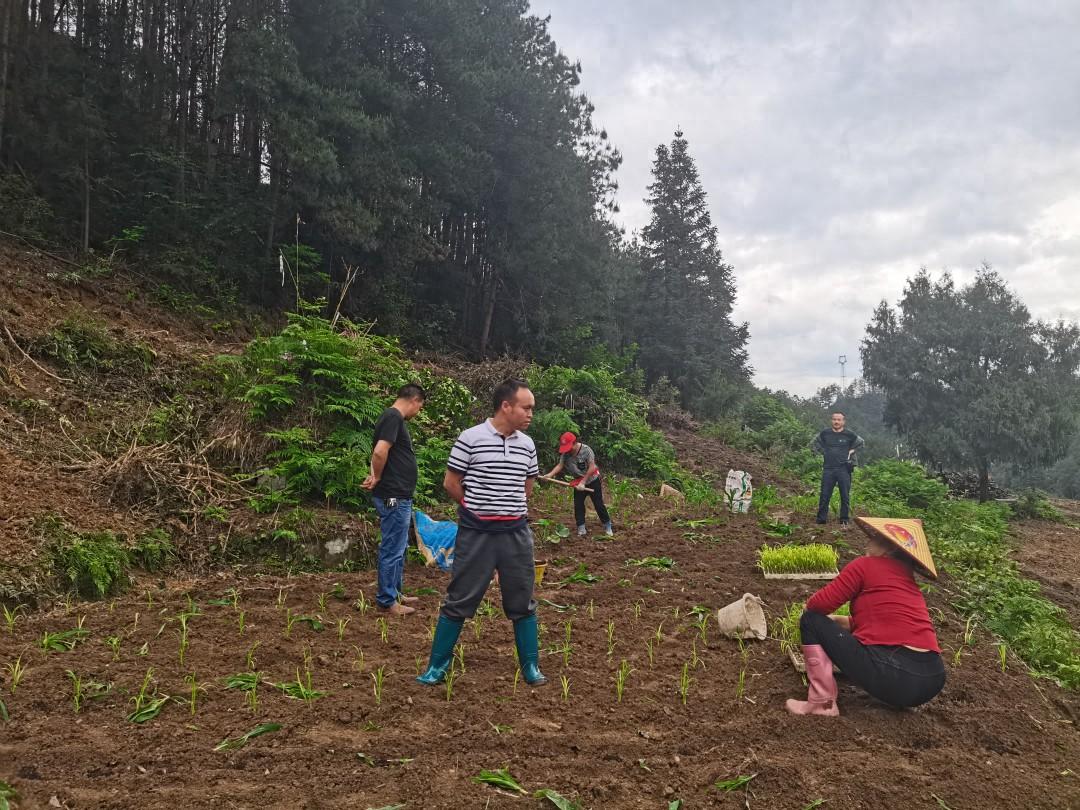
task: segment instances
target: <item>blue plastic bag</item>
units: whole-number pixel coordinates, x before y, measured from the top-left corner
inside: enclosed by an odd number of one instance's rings
[[[433,563],[439,566],[443,571],[450,571],[453,561],[458,525],[452,521],[435,521],[419,509],[414,512],[419,549],[429,564]]]

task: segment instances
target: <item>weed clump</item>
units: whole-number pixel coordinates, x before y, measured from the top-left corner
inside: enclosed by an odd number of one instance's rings
[[[45,527],[45,534],[50,538],[49,551],[55,572],[63,587],[70,589],[83,598],[103,598],[126,588],[129,583],[128,570],[131,564],[131,554],[112,532],[104,531],[100,532],[76,533],[67,528],[57,518],[48,518]]]
[[[155,355],[152,349],[138,341],[119,340],[110,334],[105,324],[84,314],[77,314],[68,317],[35,342],[34,347],[37,353],[70,370],[78,369],[93,372],[103,372],[127,370],[144,372],[152,366]]]

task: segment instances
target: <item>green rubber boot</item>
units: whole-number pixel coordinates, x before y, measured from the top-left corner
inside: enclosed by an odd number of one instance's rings
[[[538,667],[539,653],[538,626],[536,614],[514,621],[514,632],[520,670],[527,685],[532,686],[538,686],[546,684],[547,680]]]
[[[443,681],[452,660],[453,652],[463,625],[463,621],[455,621],[440,615],[435,631],[427,670],[423,674],[416,677],[417,682],[431,686],[437,685]]]

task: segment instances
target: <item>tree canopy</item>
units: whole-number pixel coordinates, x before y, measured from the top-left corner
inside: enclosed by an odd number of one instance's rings
[[[1074,410],[1071,401],[1077,390],[1077,370],[1080,365],[1080,331],[1075,324],[1036,322],[998,275],[985,265],[971,284],[958,289],[948,273],[935,282],[925,270],[909,280],[896,311],[883,301],[875,312],[861,347],[864,378],[885,393],[884,422],[897,430],[924,461],[966,466],[979,471],[984,499],[991,465],[996,462],[1023,464],[1046,463],[1065,453],[1074,428]]]

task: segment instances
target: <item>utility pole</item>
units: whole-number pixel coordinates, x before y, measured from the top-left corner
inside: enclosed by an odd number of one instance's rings
[[[838,361],[840,365],[841,373],[841,394],[846,390],[846,381],[845,368],[847,360],[846,355],[839,355]]]

